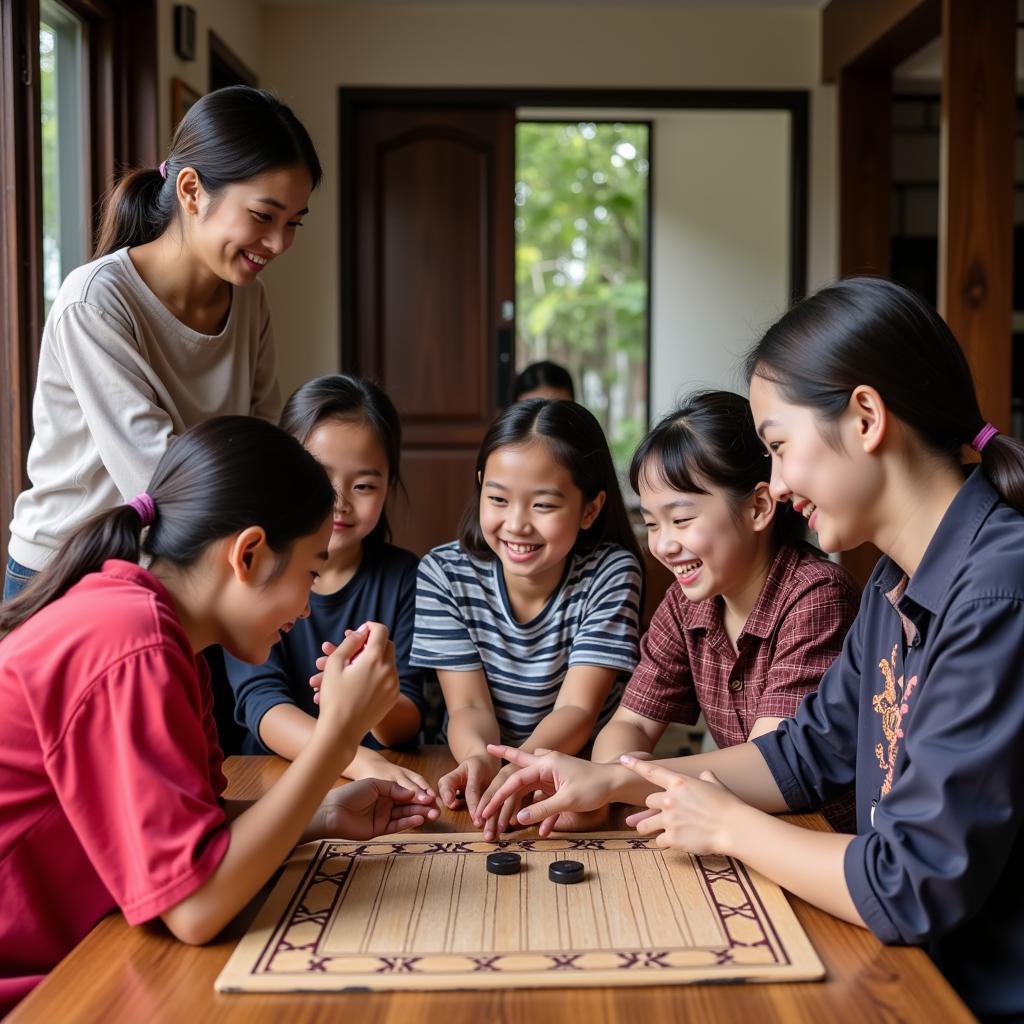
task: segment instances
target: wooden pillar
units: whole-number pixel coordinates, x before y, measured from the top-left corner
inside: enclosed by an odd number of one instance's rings
[[[983,415],[1002,430],[1009,430],[1013,253],[1012,248],[1016,102],[1015,47],[1017,0],[943,0],[943,58],[940,209],[939,309],[963,347],[971,367]]]
[[[891,73],[886,69],[845,67],[838,76],[839,129],[839,201],[840,275],[845,277],[861,273],[888,275],[890,266],[891,238]]]
[[[891,72],[885,68],[859,68],[846,66],[838,74],[839,132],[839,269],[841,277],[863,274],[888,276],[891,262]],[[842,555],[841,562],[863,587],[880,556],[874,545],[865,544]]]

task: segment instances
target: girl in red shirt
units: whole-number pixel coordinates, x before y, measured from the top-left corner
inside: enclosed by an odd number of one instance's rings
[[[171,443],[144,494],[87,522],[21,595],[0,609],[0,873],[0,1016],[26,994],[105,914],[119,907],[131,925],[160,917],[175,936],[193,945],[209,941],[253,897],[296,843],[329,836],[365,838],[418,825],[438,813],[431,800],[392,784],[369,779],[328,792],[366,731],[390,709],[399,694],[393,649],[384,626],[369,622],[327,658],[314,736],[269,793],[247,807],[220,798],[226,786],[212,716],[212,697],[202,649],[217,643],[246,662],[263,662],[280,635],[307,613],[310,587],[326,557],[334,492],[323,469],[298,441],[268,423],[249,417],[221,417],[190,430]]]

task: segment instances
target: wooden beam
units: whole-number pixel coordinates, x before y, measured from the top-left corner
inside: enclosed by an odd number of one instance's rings
[[[1004,432],[1010,428],[1011,346],[1016,96],[1015,57],[1017,0],[943,0],[943,67],[941,144],[940,148],[939,309],[963,347],[970,364],[983,414]]]
[[[891,177],[891,71],[887,69],[846,67],[840,72],[838,87],[839,121],[839,270],[842,277],[860,274],[889,275],[891,240],[890,211]],[[862,587],[879,559],[879,551],[868,543],[842,554],[841,561]]]
[[[840,73],[838,93],[839,117],[839,233],[840,243],[839,268],[841,277],[864,273],[888,275],[890,266],[891,236],[890,213],[891,189],[891,72],[884,70],[866,70],[846,68]]]
[[[822,78],[824,82],[835,82],[843,68],[852,66],[890,70],[939,35],[941,20],[941,0],[831,0],[822,14]]]

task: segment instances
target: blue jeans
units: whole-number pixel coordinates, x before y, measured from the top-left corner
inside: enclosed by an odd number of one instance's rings
[[[8,601],[20,593],[37,573],[9,557],[5,572],[3,592],[3,600]]]

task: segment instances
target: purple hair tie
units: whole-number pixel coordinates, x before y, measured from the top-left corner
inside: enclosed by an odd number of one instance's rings
[[[165,159],[159,166],[158,170],[162,178],[166,181],[167,175],[167,162]]]
[[[989,441],[999,433],[998,428],[987,422],[977,433],[970,445],[976,452],[981,453]]]
[[[127,503],[129,507],[135,510],[139,516],[142,527],[148,527],[154,522],[156,513],[156,508],[152,497],[148,493],[143,492]]]

